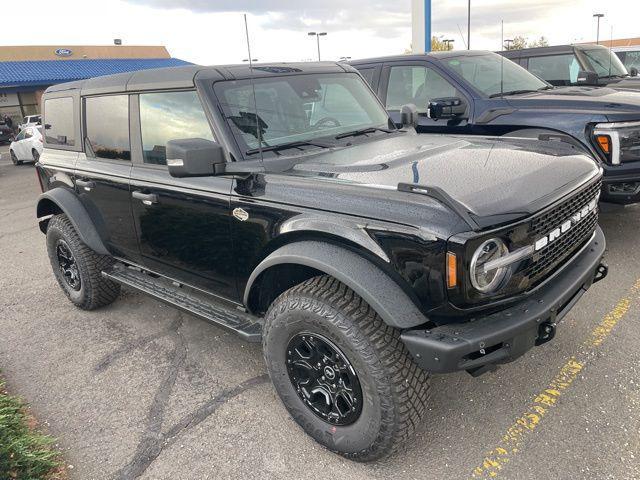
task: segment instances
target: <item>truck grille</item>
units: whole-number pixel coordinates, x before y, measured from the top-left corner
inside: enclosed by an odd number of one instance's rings
[[[591,237],[596,228],[598,220],[597,208],[585,218],[555,241],[551,243],[534,255],[524,270],[524,276],[528,278],[530,287],[534,286],[542,280],[555,269],[563,264],[575,254]],[[536,239],[548,234],[552,230],[570,218],[597,197],[601,188],[601,181],[593,184],[551,210],[543,213],[532,220],[528,232],[529,238]]]

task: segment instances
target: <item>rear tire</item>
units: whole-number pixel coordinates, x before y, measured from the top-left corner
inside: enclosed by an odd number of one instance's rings
[[[111,257],[97,254],[83,243],[70,221],[66,215],[56,215],[49,221],[46,237],[48,254],[55,278],[64,292],[74,305],[84,310],[92,310],[110,304],[118,297],[120,290],[120,285],[101,276],[101,272],[112,265],[114,261]]]
[[[414,363],[401,340],[399,331],[385,324],[373,309],[353,291],[330,276],[320,276],[309,280],[285,292],[273,302],[266,315],[263,336],[264,356],[271,379],[279,396],[292,417],[310,436],[330,450],[356,461],[373,461],[392,453],[411,435],[425,413],[429,390],[429,375]],[[339,398],[345,382],[353,388],[347,390],[349,402]],[[344,381],[344,372],[355,374],[356,379],[348,378]]]
[[[18,160],[13,150],[10,150],[10,154],[12,162],[14,165],[18,165],[22,164],[22,161]]]

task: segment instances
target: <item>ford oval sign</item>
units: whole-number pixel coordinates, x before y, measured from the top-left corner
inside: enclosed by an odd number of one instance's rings
[[[55,55],[58,56],[63,57],[67,57],[72,55],[72,50],[63,48],[61,48],[56,50],[55,51]]]

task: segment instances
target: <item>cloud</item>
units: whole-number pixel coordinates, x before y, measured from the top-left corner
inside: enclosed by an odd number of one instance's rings
[[[333,31],[368,30],[379,36],[390,38],[394,37],[410,28],[411,20],[410,12],[411,8],[410,0],[402,0],[392,3],[380,1],[354,0],[347,2],[343,0],[326,0],[313,5],[306,5],[300,1],[288,0],[224,0],[212,2],[208,0],[127,0],[131,3],[157,8],[170,9],[184,9],[195,12],[207,13],[245,12],[258,16],[261,26],[266,29],[294,30],[317,29]]]

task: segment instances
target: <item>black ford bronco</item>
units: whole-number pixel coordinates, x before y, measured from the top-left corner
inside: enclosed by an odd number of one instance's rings
[[[397,129],[376,96],[353,67],[332,63],[306,63],[246,66],[206,67],[193,66],[122,74],[50,87],[43,96],[45,148],[36,168],[43,192],[37,203],[37,214],[55,276],[64,293],[79,308],[91,310],[114,302],[123,284],[240,334],[247,341],[262,342],[269,375],[286,408],[307,433],[328,448],[356,461],[376,460],[394,450],[409,435],[426,412],[430,374],[465,370],[477,376],[554,338],[557,323],[592,284],[607,275],[602,259],[606,242],[596,220],[602,171],[591,158],[569,145],[541,140],[417,135],[413,109],[405,108],[406,128]]]

